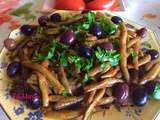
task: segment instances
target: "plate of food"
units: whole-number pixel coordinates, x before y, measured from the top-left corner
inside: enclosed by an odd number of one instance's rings
[[[116,120],[154,120],[159,111],[160,105],[160,80],[159,76],[160,70],[159,51],[160,53],[159,43],[155,34],[151,30],[123,18],[114,15],[108,12],[96,12],[88,11],[78,12],[58,10],[49,15],[45,16],[41,16],[38,20],[37,24],[27,24],[23,25],[18,29],[14,30],[4,42],[5,47],[3,49],[0,54],[0,91],[0,103],[10,119],[17,120],[87,120]]]

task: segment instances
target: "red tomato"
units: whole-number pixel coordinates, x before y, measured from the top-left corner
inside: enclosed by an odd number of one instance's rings
[[[55,9],[68,10],[84,10],[85,8],[85,4],[83,0],[56,0],[55,7]]]
[[[91,0],[88,2],[86,2],[86,7],[87,9],[96,10],[105,10],[103,9],[108,10],[113,10],[117,7],[118,3],[118,1],[116,0]]]

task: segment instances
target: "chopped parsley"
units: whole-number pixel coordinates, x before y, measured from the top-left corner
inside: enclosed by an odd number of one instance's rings
[[[89,24],[90,24],[94,22],[95,22],[95,20],[96,14],[93,12],[88,12],[86,15],[87,20]]]
[[[92,79],[93,81],[97,79],[94,77],[90,77],[86,74],[85,74],[83,79],[83,83],[86,83],[91,81]]]
[[[47,58],[45,56],[36,52],[35,52],[34,56],[32,60],[33,63],[38,63],[43,61]]]
[[[35,54],[32,61],[35,63],[37,63],[41,62],[45,60],[51,60],[56,58],[56,56],[60,56],[61,62],[63,61],[64,63],[64,57],[63,53],[61,54],[60,52],[64,50],[69,48],[70,47],[66,45],[62,43],[61,43],[54,39],[54,41],[53,39],[49,45],[48,49],[48,53],[46,55],[35,52]]]
[[[67,78],[70,79],[74,77],[74,73],[72,72],[70,72],[67,74]]]
[[[110,50],[103,49],[99,47],[98,46],[95,52],[95,54],[97,58],[99,61],[100,62],[102,63],[107,61],[113,66],[115,66],[119,64],[120,58],[120,53],[116,52],[118,51],[113,50],[109,51]]]
[[[115,48],[119,49],[120,47],[120,41],[117,39],[112,42],[114,46],[114,48]]]
[[[85,17],[86,17],[86,21],[81,23],[77,23],[70,26],[74,28],[73,29],[77,32],[75,33],[79,33],[82,29],[84,31],[88,31],[90,26],[94,21],[95,23],[95,15],[96,17],[95,13],[91,12],[88,12]]]
[[[89,78],[87,74],[85,74],[83,80],[84,84],[85,83],[89,81]]]
[[[73,54],[72,54],[68,56],[68,58],[77,68],[81,69],[82,67],[83,62],[81,58],[77,55]]]
[[[102,67],[103,71],[106,70],[106,66],[107,68],[106,63],[102,63],[101,65],[101,69]]]
[[[111,35],[115,33],[117,31],[118,27],[117,25],[109,21],[108,19],[102,18],[99,23],[100,23],[100,24],[102,28],[106,34]]]
[[[131,52],[132,59],[136,59],[138,56],[137,52],[135,51],[133,50],[135,49],[130,49],[130,54]]]
[[[44,28],[40,26],[38,27],[37,28],[37,33],[42,34],[44,32]]]
[[[82,71],[86,72],[90,72],[89,71],[93,66],[93,58],[89,59],[87,59],[85,64],[83,64],[82,69]]]
[[[63,96],[69,96],[70,95],[68,90],[63,90],[61,94]]]
[[[76,37],[77,41],[82,41],[86,40],[87,36],[85,32],[76,32]]]
[[[150,94],[150,97],[156,99],[156,100],[160,100],[160,84],[156,84],[155,88],[152,94]]]
[[[77,41],[87,40],[86,39],[87,35],[86,37],[86,30],[88,33],[91,24],[95,21],[95,13],[91,12],[88,12],[85,17],[86,17],[86,21],[81,23],[77,23],[70,26],[72,28],[73,28],[76,34],[76,37]]]
[[[76,67],[80,69],[84,72],[88,72],[93,66],[93,58],[89,59],[86,59],[75,54],[72,54],[68,56],[68,60],[70,60]]]
[[[65,55],[63,51],[60,55],[60,63],[65,67],[69,66],[68,65],[67,57]]]

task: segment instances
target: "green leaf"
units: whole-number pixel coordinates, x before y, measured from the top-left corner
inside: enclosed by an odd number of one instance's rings
[[[133,59],[135,59],[139,56],[138,55],[136,51],[133,50],[135,49],[130,49],[131,55]]]
[[[37,33],[42,34],[44,32],[44,28],[40,26],[37,28]]]
[[[63,96],[69,96],[70,95],[68,90],[63,90],[61,94]]]
[[[81,25],[81,29],[84,30],[88,30],[90,26],[90,24],[88,23],[84,23]]]
[[[101,69],[102,67],[103,71],[106,70],[106,66],[107,68],[106,63],[102,63],[101,65]]]
[[[118,51],[113,50],[109,51],[110,50],[103,49],[99,47],[98,46],[95,52],[95,54],[97,58],[99,61],[100,62],[102,63],[107,61],[113,66],[115,66],[119,64],[120,58],[120,53],[116,52]]]
[[[67,78],[70,79],[74,77],[74,73],[70,72],[67,74]]]
[[[92,81],[96,80],[96,77],[90,77],[90,80],[94,80]]]
[[[89,81],[89,78],[87,74],[85,74],[84,77],[83,82],[85,83]]]
[[[67,57],[65,56],[64,52],[60,54],[60,63],[65,67],[69,66],[68,65]]]
[[[64,49],[68,49],[69,47],[69,46],[60,42],[57,42],[57,40],[55,40],[57,45],[57,48]]]
[[[156,84],[156,86],[154,92],[149,96],[157,100],[160,100],[160,84]]]
[[[88,12],[86,15],[88,23],[90,24],[94,22],[95,22],[95,20],[96,14],[93,12]]]
[[[44,61],[46,57],[44,55],[40,54],[39,55],[36,51],[35,54],[32,60],[33,63],[38,63]]]
[[[77,55],[73,54],[72,54],[68,56],[68,60],[70,60],[76,67],[80,69],[84,72],[88,72],[93,66],[93,58],[89,59],[86,59]]]
[[[97,79],[94,77],[89,77],[87,73],[84,75],[83,82],[84,83],[86,83],[92,80],[93,80],[93,81]]]
[[[61,33],[65,32],[68,28],[67,26],[63,25],[62,25],[60,29]]]
[[[99,23],[103,29],[105,33],[111,35],[115,33],[117,31],[118,27],[117,25],[109,21],[108,19],[102,18]]]
[[[87,36],[86,37],[86,33],[78,32],[76,32],[76,37],[77,41],[85,41]]]
[[[115,40],[112,42],[115,48],[119,48],[120,47],[120,43],[119,40],[115,39],[117,40]]]
[[[82,57],[77,56],[79,55],[72,54],[68,56],[68,58],[77,68],[81,69],[82,67],[83,62],[81,58]]]
[[[64,63],[65,61],[64,60],[64,56],[61,56],[62,55],[58,52],[64,51],[62,50],[67,49],[70,47],[66,45],[57,41],[58,40],[53,39],[49,45],[48,49],[48,53],[45,55],[39,54],[41,53],[37,54],[37,52],[34,56],[33,61],[36,62],[41,62],[45,60],[50,60],[55,59],[56,56],[60,56],[59,59],[57,60],[58,62],[60,58],[60,61]],[[66,63],[65,64],[66,66]]]
[[[82,67],[82,71],[87,72],[93,67],[93,58],[89,59],[88,60],[87,58],[86,63],[84,63]]]
[[[47,53],[46,59],[52,59],[54,56],[55,50],[56,48],[54,46],[53,48],[49,48],[48,55]]]
[[[91,24],[91,23],[95,22],[95,13],[91,12],[89,12],[86,14],[86,18],[87,20],[86,21],[82,23],[77,23],[70,26],[76,31],[79,32],[80,30],[87,31],[88,31]]]
[[[87,31],[89,30],[90,24],[88,22],[84,22],[82,23],[77,23],[73,25],[72,26],[75,31],[80,32],[80,30]]]
[[[52,59],[55,55],[57,44],[56,45],[56,40],[52,40],[52,43],[51,41],[50,45],[48,49],[48,53],[46,57],[46,59]]]

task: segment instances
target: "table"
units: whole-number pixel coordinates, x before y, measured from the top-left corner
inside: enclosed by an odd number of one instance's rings
[[[159,38],[160,38],[160,1],[158,0],[124,0],[125,4],[124,4],[126,8],[125,7],[125,12],[121,12],[117,13],[117,14],[135,22],[145,26],[151,29],[156,32]]]
[[[37,11],[40,11],[43,3],[43,0],[5,0],[6,2],[6,6],[3,5],[5,4],[1,4],[3,0],[0,0],[0,42],[3,43],[3,41],[9,34],[11,30],[19,26],[24,23],[29,22],[35,18],[40,13]],[[123,0],[125,4],[126,10],[123,12],[115,12],[119,15],[143,25],[151,29],[156,32],[159,38],[160,38],[160,6],[160,1],[158,0],[150,0],[152,1],[144,0]],[[22,9],[22,13],[17,13],[15,17],[15,15],[11,17],[12,16],[8,15],[11,9],[15,9],[16,4],[19,8],[19,6],[27,7],[24,9],[23,7]],[[4,12],[4,7],[5,9],[8,3],[10,5],[10,9],[7,7],[9,10],[6,12],[1,13],[2,9]],[[27,3],[31,3],[26,6],[22,6]],[[0,48],[2,48],[3,44],[0,44]],[[26,10],[27,11],[29,12],[27,16]]]

